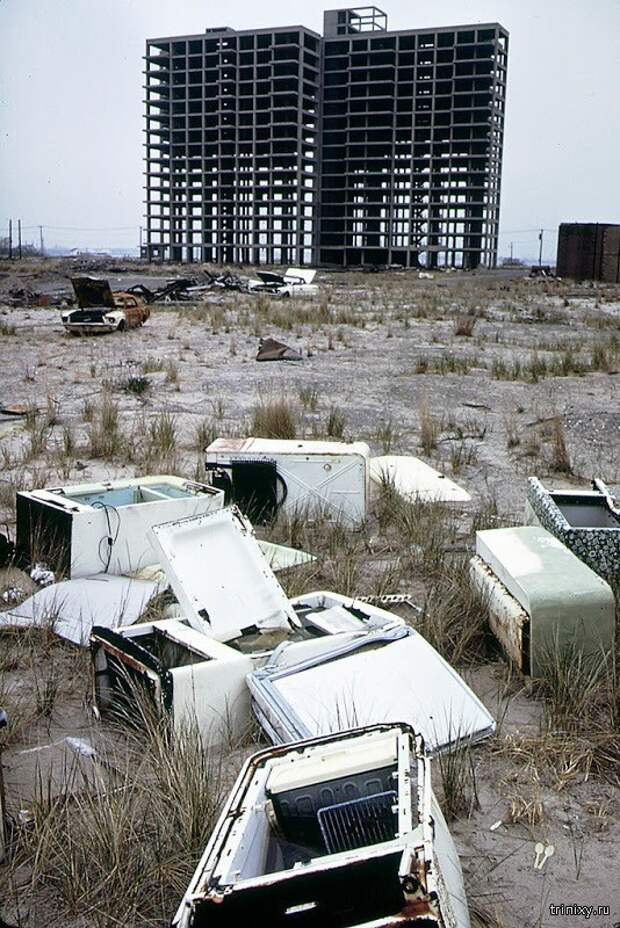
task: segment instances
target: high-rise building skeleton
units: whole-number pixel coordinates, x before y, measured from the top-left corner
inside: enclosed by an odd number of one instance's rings
[[[147,40],[146,58],[146,255],[154,259],[263,264],[387,264],[465,267],[493,266],[496,262],[508,44],[508,32],[497,23],[388,32],[386,14],[374,7],[325,11],[323,37],[301,25],[253,30],[207,29],[205,34]]]

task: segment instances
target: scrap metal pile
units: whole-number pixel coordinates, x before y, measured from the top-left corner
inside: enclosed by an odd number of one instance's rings
[[[55,632],[91,650],[96,717],[131,717],[137,692],[148,693],[158,714],[170,720],[173,739],[191,721],[198,724],[207,745],[223,749],[258,723],[271,746],[251,757],[242,770],[174,919],[175,928],[244,924],[263,926],[396,925],[468,928],[469,919],[459,858],[431,786],[431,758],[488,737],[495,731],[495,720],[464,680],[411,624],[366,598],[352,598],[327,589],[288,598],[275,573],[314,559],[312,554],[257,540],[252,524],[270,523],[280,512],[304,512],[310,521],[317,512],[353,531],[368,515],[372,485],[388,481],[401,496],[461,505],[471,498],[461,487],[413,457],[372,457],[366,444],[220,438],[206,449],[207,484],[158,475],[99,484],[57,487],[17,493],[16,560],[24,566],[49,549],[61,553],[63,579],[0,613],[2,626],[29,626],[55,615]],[[470,582],[488,595],[492,629],[509,655],[525,674],[539,672],[540,656],[551,641],[567,636],[586,653],[609,651],[613,642],[614,598],[603,575],[617,569],[620,515],[602,482],[590,492],[554,493],[533,480],[528,498],[529,527],[479,531]],[[174,600],[161,620],[139,621],[152,597],[166,589]],[[602,528],[614,538],[581,550],[584,530]]]

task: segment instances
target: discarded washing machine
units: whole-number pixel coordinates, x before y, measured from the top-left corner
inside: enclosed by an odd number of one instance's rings
[[[476,555],[471,561],[471,578],[473,586],[481,593],[488,604],[490,626],[508,656],[525,675],[543,676],[556,653],[582,654],[594,660],[602,661],[613,648],[615,625],[615,600],[610,586],[555,537],[539,526],[523,527],[479,531],[476,536]]]
[[[270,650],[284,639],[307,640],[353,630],[358,633],[403,624],[399,618],[385,610],[330,593],[315,593],[289,600],[270,567],[249,523],[234,506],[205,516],[197,516],[153,527],[154,547],[179,602],[180,618],[143,623],[112,629],[94,626],[91,637],[95,705],[100,714],[135,716],[143,710],[138,697],[145,692],[159,714],[168,713],[176,729],[195,722],[211,744],[241,739],[252,724],[246,676],[269,656]]]
[[[179,619],[103,631],[94,628],[92,638],[94,669],[104,688],[95,686],[95,698],[101,712],[128,707],[122,664],[129,675],[152,679],[146,688],[160,712],[171,712],[175,729],[194,719],[213,743],[221,732],[224,707],[230,722],[227,729],[229,741],[242,737],[251,723],[249,694],[238,682],[246,675],[254,700],[254,709],[261,722],[272,717],[269,697],[262,701],[252,680],[263,668],[285,674],[289,664],[292,673],[303,670],[307,662],[331,666],[322,696],[329,728],[316,730],[320,733],[372,721],[397,721],[404,716],[428,736],[430,749],[491,734],[495,722],[461,678],[419,634],[389,611],[324,590],[288,599],[254,537],[253,528],[234,506],[215,513],[157,526],[152,530],[160,562],[179,603]],[[290,712],[284,719],[284,741],[298,736],[294,713],[305,714],[292,698]],[[178,678],[184,695],[174,698],[176,668],[183,668]],[[176,644],[162,651],[160,635],[172,636]],[[315,675],[299,673],[300,685],[313,684]],[[359,696],[358,717],[345,697]],[[360,673],[361,694],[352,692],[355,673]],[[349,663],[343,657],[356,651]],[[222,675],[215,665],[224,662]],[[210,648],[214,638],[220,647]],[[186,694],[197,693],[194,701]]]
[[[528,482],[525,518],[527,524],[540,525],[555,536],[581,560],[606,580],[612,582],[620,579],[620,511],[614,503],[610,492],[602,480],[595,479],[592,483],[593,490],[547,490],[537,478],[530,478]]]
[[[469,928],[470,922],[461,868],[455,846],[431,787],[430,766],[421,741],[407,724],[391,724],[361,728],[260,751],[246,762],[223,810],[173,921],[172,928],[214,928],[236,924],[264,928],[317,928],[324,925],[345,928],[394,925],[445,928]]]
[[[85,577],[104,572],[115,574],[130,574],[156,562],[150,540],[150,528],[167,520],[222,509],[225,493],[211,486],[168,475],[161,475],[89,484],[64,486],[17,493],[16,549],[19,558],[27,564],[40,560],[69,578]]]
[[[369,493],[369,468],[370,452],[366,443],[266,439],[249,437],[244,439],[218,438],[206,449],[205,466],[213,485],[226,490],[226,502],[234,502],[255,523],[271,521],[279,511],[309,518],[320,516],[351,526],[358,525],[366,516]]]

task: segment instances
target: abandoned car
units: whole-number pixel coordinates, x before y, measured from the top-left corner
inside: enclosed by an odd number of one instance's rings
[[[142,326],[150,316],[150,310],[143,298],[137,294],[124,291],[112,291],[107,280],[88,277],[72,278],[72,284],[75,292],[78,308],[61,311],[61,319],[65,330],[75,335],[102,334],[134,328]]]
[[[249,293],[265,293],[282,298],[299,297],[307,298],[316,296],[319,291],[318,285],[312,283],[316,275],[316,269],[288,268],[284,274],[269,272],[257,272],[257,279],[251,279],[248,284]]]
[[[207,928],[250,924],[255,928],[376,928],[399,925],[423,928],[469,928],[469,917],[460,863],[449,831],[431,787],[429,760],[424,755],[422,739],[406,724],[391,724],[361,728],[259,752],[247,761],[234,787],[172,923],[174,928]]]

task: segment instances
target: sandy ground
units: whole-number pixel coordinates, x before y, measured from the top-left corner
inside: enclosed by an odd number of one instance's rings
[[[522,519],[527,477],[535,474],[550,486],[585,486],[596,475],[620,492],[620,347],[620,290],[505,274],[437,275],[434,280],[418,280],[416,273],[319,274],[321,297],[313,301],[272,301],[235,293],[217,293],[201,306],[156,306],[144,329],[94,338],[74,338],[63,332],[57,309],[1,306],[12,288],[26,286],[40,293],[67,286],[66,267],[0,264],[0,402],[37,407],[44,438],[35,443],[27,424],[0,420],[0,521],[11,525],[13,489],[133,475],[153,466],[193,477],[202,475],[201,443],[218,435],[248,435],[254,405],[264,397],[288,397],[298,415],[298,434],[324,437],[333,410],[343,415],[343,438],[368,441],[374,453],[408,453],[420,456],[464,486],[480,506],[494,499],[499,512],[497,525]],[[504,928],[578,925],[584,921],[599,928],[610,928],[620,922],[620,883],[617,872],[620,825],[619,790],[606,779],[568,772],[561,782],[507,758],[496,746],[504,737],[537,731],[541,705],[500,659],[464,670],[477,693],[501,721],[498,739],[475,750],[478,807],[450,826],[459,847],[471,906],[493,913]],[[19,809],[31,799],[35,754],[23,752],[71,735],[93,737],[86,683],[80,693],[69,693],[49,726],[35,724],[3,756],[10,809]],[[119,406],[119,423],[128,443],[107,459],[91,455],[89,403],[98,409],[105,388]],[[280,338],[303,353],[302,362],[255,363],[259,336]],[[176,439],[173,452],[145,451],[149,424],[164,413],[172,417]],[[498,379],[498,373],[520,361],[522,373],[542,358],[571,372],[580,358],[586,371],[557,377],[519,373],[517,379]],[[571,473],[558,473],[550,423],[560,417]],[[551,915],[550,905],[610,906],[610,915]],[[436,446],[427,456],[421,446],[421,419],[425,410],[434,422]],[[134,266],[110,276],[113,286],[158,275]],[[536,842],[554,844],[555,852],[540,871],[534,869]],[[541,815],[516,814],[512,801],[519,796],[540,803]],[[456,319],[468,314],[478,317],[471,337],[456,335]],[[144,375],[151,384],[140,397],[125,390],[127,379]],[[187,268],[163,272],[186,274]]]

